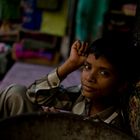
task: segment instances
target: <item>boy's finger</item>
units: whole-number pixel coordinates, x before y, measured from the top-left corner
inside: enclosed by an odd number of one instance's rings
[[[72,46],[73,47],[78,50],[79,50],[79,49],[81,46],[81,42],[82,41],[78,40],[77,41],[76,40]]]
[[[49,112],[49,107],[42,106],[43,111],[48,112]]]
[[[88,48],[88,43],[86,42],[84,42],[83,47],[83,53],[86,53]]]
[[[82,42],[82,44],[79,50],[78,51],[80,55],[85,56],[87,55],[88,43],[86,42]]]
[[[48,109],[51,111],[49,112],[58,112],[58,110],[56,108],[52,107]]]

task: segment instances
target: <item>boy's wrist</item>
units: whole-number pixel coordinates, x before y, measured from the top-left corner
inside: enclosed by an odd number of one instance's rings
[[[77,69],[77,66],[73,63],[76,63],[69,60],[68,60],[66,61],[65,62],[65,63],[58,67],[57,72],[58,75],[60,79],[63,79],[69,74]]]

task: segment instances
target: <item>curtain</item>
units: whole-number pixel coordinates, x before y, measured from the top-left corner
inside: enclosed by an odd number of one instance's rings
[[[103,21],[104,17],[104,13],[105,13],[108,7],[108,1],[110,0],[79,0],[77,6],[76,17],[76,21],[75,38],[84,41],[88,41],[92,40],[96,38],[100,29],[102,26]]]

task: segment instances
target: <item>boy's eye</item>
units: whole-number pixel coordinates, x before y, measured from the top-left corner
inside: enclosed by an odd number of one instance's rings
[[[90,66],[88,64],[84,64],[84,69],[88,70],[89,68],[90,70]]]
[[[100,73],[102,76],[109,76],[109,72],[104,70],[101,70]]]

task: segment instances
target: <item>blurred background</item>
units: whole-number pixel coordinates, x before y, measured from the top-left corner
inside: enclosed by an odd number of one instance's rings
[[[107,35],[111,33],[116,33],[119,35],[126,35],[130,34],[133,28],[136,11],[136,0],[0,0],[0,79],[3,80],[7,73],[15,63],[20,62],[30,65],[34,64],[52,67],[56,66],[63,62],[68,57],[71,44],[76,40],[86,41],[90,43],[94,40],[102,36]],[[18,67],[14,73],[15,74],[20,71]]]

